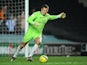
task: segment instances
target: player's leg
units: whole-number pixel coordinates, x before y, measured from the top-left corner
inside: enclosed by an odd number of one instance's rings
[[[32,39],[32,35],[30,35],[30,31],[26,33],[23,39],[23,41],[18,47],[14,55],[12,56],[11,61],[15,60],[16,57],[21,50],[23,48],[24,48],[28,41],[30,41]]]
[[[35,51],[39,48],[42,38],[43,37],[38,37],[36,38],[35,39],[35,45],[33,46],[32,51],[31,51],[27,60],[29,61],[33,61],[32,56],[33,56]]]
[[[40,45],[41,41],[40,42],[40,37],[37,37],[35,40],[35,45],[33,47],[31,52],[30,53],[29,57],[32,57],[34,53],[34,51],[36,51]]]
[[[25,52],[24,50],[25,54],[25,58],[28,58],[29,52],[29,43],[27,43],[25,47]]]
[[[21,43],[18,47],[14,55],[12,56],[11,61],[14,61],[16,58],[18,54],[21,50],[24,46],[25,48],[25,45],[28,43],[24,42],[21,42]]]
[[[23,49],[27,43],[28,42],[21,42],[21,43],[18,47],[14,55],[12,56],[15,57],[16,57],[19,51],[21,51],[22,47]]]

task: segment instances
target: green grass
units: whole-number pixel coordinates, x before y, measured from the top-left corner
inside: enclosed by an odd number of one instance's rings
[[[27,60],[23,57],[18,57],[15,61],[11,62],[9,57],[0,57],[0,65],[87,65],[87,56],[72,56],[68,57],[64,56],[48,56],[49,58],[47,63],[43,63],[39,62],[39,56],[35,56],[33,57],[34,61],[35,62],[31,62],[25,61]]]

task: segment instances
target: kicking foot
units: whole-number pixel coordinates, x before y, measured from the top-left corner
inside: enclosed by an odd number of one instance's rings
[[[32,62],[33,61],[32,57],[28,57],[27,60],[28,61]]]
[[[11,62],[15,60],[16,58],[15,57],[11,57]]]

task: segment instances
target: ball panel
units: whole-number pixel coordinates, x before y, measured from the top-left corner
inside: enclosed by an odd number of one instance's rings
[[[48,58],[46,55],[41,55],[39,59],[40,61],[40,62],[44,63],[47,62]]]

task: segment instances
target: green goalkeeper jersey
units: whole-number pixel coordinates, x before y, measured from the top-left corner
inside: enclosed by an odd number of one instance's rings
[[[36,11],[38,12],[34,12],[31,16],[28,17],[28,22],[30,25],[29,24],[29,29],[32,29],[32,32],[34,30],[40,33],[42,33],[44,27],[48,20],[53,20],[59,18],[61,18],[57,15],[51,15],[47,13],[46,15],[42,15],[40,11]],[[36,27],[32,24],[35,22],[38,22],[40,25]]]

